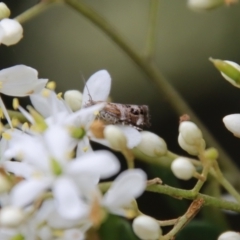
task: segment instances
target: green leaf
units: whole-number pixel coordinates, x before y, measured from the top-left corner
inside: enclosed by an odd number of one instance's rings
[[[101,240],[139,240],[135,235],[133,232],[131,224],[125,219],[121,218],[121,217],[109,214],[107,219],[105,221],[101,226],[99,230],[99,235]]]
[[[189,239],[200,240],[216,240],[218,236],[222,233],[222,229],[217,226],[212,222],[203,221],[197,220],[193,220],[181,231],[180,231],[178,235],[177,233],[176,240],[185,240]]]

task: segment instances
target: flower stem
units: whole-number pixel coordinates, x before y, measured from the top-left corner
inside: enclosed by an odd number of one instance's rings
[[[148,29],[147,32],[146,47],[145,58],[148,60],[153,60],[156,44],[157,27],[158,20],[159,4],[160,0],[150,0],[149,13]]]
[[[220,199],[203,194],[199,193],[198,194],[194,194],[191,190],[187,190],[181,189],[176,188],[165,185],[161,185],[157,184],[155,185],[150,185],[146,187],[146,191],[160,193],[171,196],[178,199],[187,199],[191,200],[198,199],[203,199],[204,201],[203,206],[213,206],[217,208],[235,211],[240,213],[240,204]],[[100,183],[99,186],[100,189],[103,193],[107,191],[110,187],[112,183],[113,182],[103,182],[105,183]]]
[[[46,1],[42,1],[37,4],[24,12],[16,17],[15,18],[18,22],[22,24],[30,20],[40,14],[49,7],[52,3],[57,2],[61,2],[57,0],[48,0]]]
[[[160,240],[166,240],[173,239],[173,238],[188,222],[192,219],[193,219],[200,209],[204,203],[203,199],[197,199],[193,201],[187,211],[184,215],[180,217],[172,229],[165,235],[161,237],[160,236]]]
[[[218,181],[229,193],[230,194],[237,200],[240,205],[240,195],[227,179],[225,178],[221,171],[221,169],[220,169],[218,164],[217,161],[214,161],[213,166],[214,169],[216,174],[214,174],[214,175]]]
[[[183,99],[179,94],[168,82],[162,75],[155,64],[146,60],[146,59],[139,54],[139,51],[135,50],[133,46],[126,41],[117,31],[115,27],[114,27],[106,20],[90,7],[82,1],[74,0],[65,0],[66,3],[74,9],[82,14],[99,28],[121,48],[149,78],[158,88],[162,95],[166,97],[172,106],[179,115],[186,113],[191,116],[191,118],[198,126],[202,130],[203,134],[209,145],[213,146],[218,149],[219,153],[221,157],[220,159],[222,167],[233,176],[232,180],[240,187],[240,182],[236,180],[240,174],[239,170],[230,158],[213,137],[205,126],[201,122],[192,110]]]

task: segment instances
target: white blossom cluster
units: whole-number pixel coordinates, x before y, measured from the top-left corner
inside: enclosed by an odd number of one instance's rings
[[[99,181],[113,176],[119,172],[120,166],[118,159],[110,152],[105,150],[93,151],[90,144],[89,139],[111,146],[111,139],[109,143],[106,138],[99,139],[95,137],[97,131],[90,128],[94,124],[96,115],[104,106],[110,90],[111,78],[107,71],[102,70],[91,76],[83,93],[80,109],[74,112],[70,109],[72,105],[60,98],[54,91],[44,88],[47,80],[37,78],[37,71],[24,65],[20,65],[0,71],[1,85],[1,92],[9,95],[22,96],[29,95],[35,109],[31,108],[27,111],[19,105],[15,105],[31,124],[30,129],[19,123],[10,129],[2,128],[3,136],[0,143],[1,155],[1,167],[4,173],[0,176],[4,179],[0,182],[1,194],[0,229],[0,239],[12,239],[17,236],[21,239],[84,239],[84,234],[90,227],[101,223],[102,219],[98,219],[98,212],[104,211],[123,216],[127,214],[125,207],[130,205],[131,201],[142,194],[146,186],[146,174],[140,169],[127,170],[118,175],[108,191],[102,196],[98,186]],[[141,142],[141,134],[134,128],[127,126],[113,126],[118,129],[126,139],[126,147],[133,148]],[[87,91],[91,91],[91,97],[100,101],[92,106],[84,108],[84,104],[90,100]],[[56,238],[54,233],[61,228],[61,237]],[[111,138],[117,140],[118,135]],[[110,131],[110,135],[115,133]],[[21,180],[16,181],[16,177]]]

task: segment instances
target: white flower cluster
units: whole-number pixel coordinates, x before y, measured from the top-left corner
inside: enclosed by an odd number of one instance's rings
[[[127,170],[119,174],[108,191],[102,196],[98,186],[99,181],[113,176],[119,172],[120,166],[118,159],[110,152],[105,150],[93,151],[90,144],[89,139],[100,142],[108,146],[115,145],[115,149],[123,145],[129,148],[137,146],[141,140],[141,135],[136,129],[126,126],[114,126],[121,134],[120,138],[109,126],[103,133],[111,136],[108,143],[108,138],[99,139],[95,137],[96,133],[91,128],[95,121],[96,115],[104,106],[110,90],[111,78],[107,71],[101,70],[90,77],[82,96],[78,93],[76,102],[71,99],[68,94],[68,102],[61,99],[54,91],[44,88],[48,80],[37,78],[37,71],[27,66],[20,65],[0,71],[0,77],[2,85],[1,92],[9,95],[22,96],[29,95],[35,109],[31,108],[27,111],[15,102],[15,107],[19,109],[31,124],[30,129],[19,123],[12,129],[3,128],[3,137],[0,143],[1,166],[2,170],[0,186],[1,192],[0,198],[1,202],[0,221],[0,239],[13,239],[18,236],[23,239],[84,239],[84,234],[91,226],[100,225],[104,216],[99,218],[99,213],[104,211],[123,216],[127,214],[125,207],[130,205],[131,201],[142,194],[146,186],[146,174],[140,169]],[[88,90],[94,98],[100,102],[88,107],[83,107],[89,100]],[[55,234],[56,230],[61,230],[61,237],[56,238]],[[121,141],[123,135],[125,140]]]

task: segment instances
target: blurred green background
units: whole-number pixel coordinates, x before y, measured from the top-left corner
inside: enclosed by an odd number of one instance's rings
[[[154,132],[166,140],[170,150],[180,154],[185,154],[180,148],[177,143],[179,115],[174,112],[168,101],[149,80],[140,68],[114,43],[103,33],[85,18],[66,5],[55,5],[46,11],[23,25],[24,29],[24,38],[16,45],[10,47],[0,46],[0,67],[4,68],[18,64],[25,64],[37,69],[41,78],[48,78],[57,82],[57,92],[63,92],[70,89],[77,89],[82,90],[84,84],[81,75],[82,74],[87,78],[96,71],[102,69],[107,69],[112,77],[112,85],[111,96],[114,102],[149,105],[152,125],[149,130]],[[230,7],[223,7],[209,12],[197,13],[188,9],[184,0],[161,0],[159,9],[157,43],[156,48],[156,63],[162,73],[188,103],[195,112],[238,165],[240,167],[240,140],[234,137],[225,128],[221,119],[228,114],[240,112],[240,91],[224,80],[219,73],[208,60],[209,57],[231,60],[240,63],[240,4]],[[84,2],[91,6],[114,26],[139,52],[143,54],[146,46],[146,40],[149,4],[149,0],[89,0]],[[161,219],[165,219],[178,216],[185,211],[188,203],[154,194],[147,193],[140,200],[140,206],[145,212]],[[167,170],[140,164],[140,166],[148,169],[149,178],[160,177],[169,185],[177,186],[180,182],[175,179]],[[4,1],[12,11],[11,17],[15,17],[25,10],[35,5],[39,1],[33,0],[10,0]],[[240,221],[237,216],[228,216],[235,230],[240,230],[239,224],[233,224]],[[164,204],[172,205],[170,212]],[[197,236],[189,238],[184,237],[180,239],[197,239]],[[204,239],[215,239],[215,237],[204,237]],[[186,187],[190,188],[192,183],[190,182]]]

